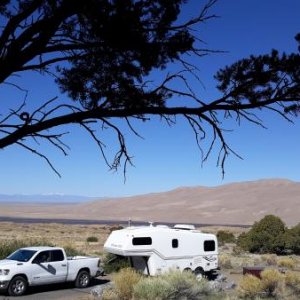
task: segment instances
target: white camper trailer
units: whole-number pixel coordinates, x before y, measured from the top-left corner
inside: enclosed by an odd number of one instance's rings
[[[171,269],[186,270],[190,270],[194,272],[198,275],[208,275],[218,268],[218,248],[216,236],[212,234],[206,234],[199,231],[192,225],[175,225],[173,228],[163,225],[152,226],[150,223],[150,226],[136,227],[128,227],[124,229],[113,231],[105,242],[104,251],[118,255],[128,257],[132,266],[145,274],[152,275],[158,275]]]

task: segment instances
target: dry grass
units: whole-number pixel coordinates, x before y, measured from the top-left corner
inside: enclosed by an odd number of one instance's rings
[[[263,289],[267,296],[271,296],[277,298],[284,292],[284,275],[279,272],[278,270],[270,268],[271,269],[265,269],[261,274],[261,280]]]
[[[288,288],[290,288],[295,295],[300,296],[300,274],[298,273],[292,272],[290,271],[286,273],[285,279],[285,283]]]
[[[289,257],[283,257],[278,259],[277,263],[279,267],[283,267],[291,270],[295,268],[295,262],[293,258]]]
[[[129,268],[124,268],[117,273],[113,275],[114,284],[115,286],[115,290],[117,294],[121,300],[128,300],[132,299],[134,288],[135,285],[141,280],[142,276],[142,275],[133,269]]]
[[[89,255],[102,255],[103,251],[103,245],[109,234],[111,226],[99,225],[85,225],[61,224],[53,223],[49,224],[45,223],[30,224],[26,224],[6,222],[0,222],[0,241],[16,240],[45,240],[45,239],[55,245],[65,247],[71,247],[81,252],[83,252]],[[88,243],[87,238],[91,236],[98,238],[97,242]]]
[[[263,254],[265,255],[261,255],[261,258],[264,263],[269,266],[276,266],[277,264],[277,260],[278,258],[276,254]]]
[[[201,227],[196,228],[202,231],[202,232],[209,233],[217,234],[218,231],[226,231],[226,232],[234,234],[236,236],[237,236],[244,232],[246,232],[249,230],[246,228],[239,227],[221,226],[204,226],[202,227]]]
[[[262,287],[262,283],[260,279],[252,275],[246,274],[241,280],[238,287],[237,292],[239,297],[244,298],[253,299],[262,294],[263,289]]]
[[[227,254],[223,254],[219,255],[219,265],[221,269],[231,269],[233,268],[232,261],[232,256],[231,256]]]

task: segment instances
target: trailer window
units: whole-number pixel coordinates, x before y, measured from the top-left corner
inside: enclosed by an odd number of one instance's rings
[[[215,251],[215,241],[213,240],[208,240],[204,241],[204,251]]]
[[[178,239],[172,239],[172,248],[178,248]]]
[[[132,243],[134,245],[150,245],[152,244],[152,240],[151,237],[135,237],[137,238],[133,238]]]

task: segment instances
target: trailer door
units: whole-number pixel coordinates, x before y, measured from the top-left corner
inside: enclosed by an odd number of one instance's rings
[[[143,256],[132,256],[131,259],[132,266],[137,270],[141,272],[146,275],[151,275],[149,274],[149,270],[148,263],[149,257]]]

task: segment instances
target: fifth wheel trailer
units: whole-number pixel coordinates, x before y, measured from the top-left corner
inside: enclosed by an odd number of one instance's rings
[[[113,231],[105,242],[104,250],[110,253],[121,256],[128,257],[132,266],[143,273],[154,276],[166,272],[171,269],[183,270],[189,270],[198,275],[211,275],[214,271],[218,269],[218,245],[216,235],[204,233],[195,229],[193,225],[178,224],[171,228],[165,225],[161,225],[153,226],[151,223],[150,226],[129,227],[119,230]]]

